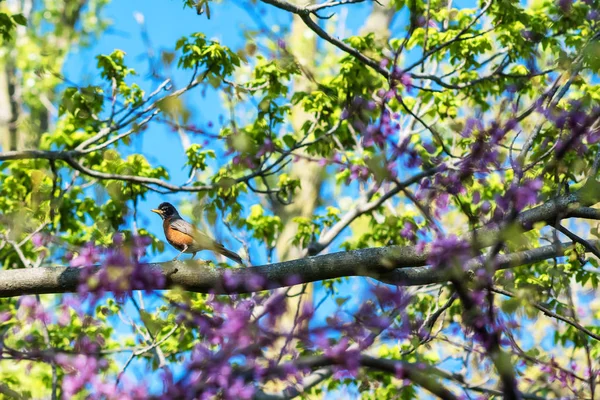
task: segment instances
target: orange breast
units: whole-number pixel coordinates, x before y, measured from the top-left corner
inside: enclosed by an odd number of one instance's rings
[[[169,221],[165,220],[163,223],[163,226],[165,233],[166,238],[168,242],[178,250],[182,250],[184,247],[184,245],[191,247],[194,241],[191,236],[184,233],[171,228]]]

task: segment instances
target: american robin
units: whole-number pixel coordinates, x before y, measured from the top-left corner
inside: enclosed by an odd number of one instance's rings
[[[160,215],[163,220],[163,228],[167,241],[180,252],[174,260],[176,260],[184,253],[192,253],[192,260],[198,251],[209,250],[220,254],[242,265],[244,265],[239,255],[225,248],[225,247],[194,227],[193,225],[181,218],[178,212],[174,206],[167,202],[162,202],[157,209],[150,210]]]

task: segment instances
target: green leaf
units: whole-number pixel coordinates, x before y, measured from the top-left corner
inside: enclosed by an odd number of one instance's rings
[[[18,24],[22,26],[26,26],[27,24],[27,19],[22,15],[24,14],[13,14],[12,17],[13,20]]]

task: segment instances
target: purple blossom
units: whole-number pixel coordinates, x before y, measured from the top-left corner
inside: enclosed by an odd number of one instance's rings
[[[537,201],[539,193],[543,185],[542,181],[540,179],[526,180],[520,187],[516,188],[515,193],[515,207],[516,211],[521,211],[527,206],[535,204]]]
[[[286,287],[287,286],[293,286],[302,283],[302,278],[300,275],[296,274],[294,274],[287,276],[284,279]]]
[[[262,157],[262,156],[267,154],[272,153],[275,148],[274,144],[270,138],[266,138],[263,142],[259,149],[259,150],[256,154],[257,157]]]
[[[13,316],[11,312],[7,311],[3,311],[1,312],[0,313],[0,324],[1,324],[10,320],[12,317]]]
[[[374,125],[369,125],[366,130],[364,134],[363,141],[363,145],[367,147],[371,146],[376,145],[382,148],[385,144],[385,137],[382,133],[379,127]]]
[[[531,180],[526,180],[520,185],[513,185],[508,189],[504,195],[497,195],[495,199],[497,206],[494,218],[497,220],[502,218],[504,214],[510,210],[511,205],[513,206],[515,211],[518,212],[522,211],[525,207],[536,204],[538,199],[539,193],[543,185],[542,181],[538,179]]]
[[[483,130],[483,125],[481,119],[475,118],[467,118],[463,131],[461,133],[462,136],[466,138],[473,136],[475,133]]]
[[[446,210],[447,210],[449,203],[450,198],[448,193],[444,193],[442,192],[437,196],[435,200],[436,208],[435,213],[436,217],[440,217],[442,212]]]
[[[255,390],[253,386],[244,382],[242,379],[239,378],[234,380],[233,384],[228,387],[225,391],[225,397],[231,399],[252,399],[254,394]]]
[[[61,305],[58,312],[58,321],[57,321],[60,326],[67,326],[71,321],[71,316],[68,307]]]
[[[396,362],[394,366],[395,370],[395,374],[394,374],[397,379],[404,379],[405,377],[405,370],[403,365],[402,362]]]
[[[407,161],[406,162],[406,166],[409,168],[415,168],[421,165],[422,161],[416,151],[410,150],[407,155],[408,155]]]
[[[452,171],[446,174],[440,173],[435,175],[434,181],[434,185],[442,190],[442,194],[446,197],[440,204],[445,203],[445,206],[440,206],[443,208],[447,207],[448,202],[447,198],[449,194],[455,194],[464,193],[465,189],[461,181],[461,176],[456,171]]]
[[[491,203],[487,200],[483,202],[481,206],[481,211],[485,214],[489,213],[491,209]]]
[[[400,233],[400,235],[404,238],[408,240],[414,240],[416,239],[415,230],[416,228],[413,223],[409,222],[408,222],[404,224],[403,228]]]
[[[431,28],[438,28],[438,27],[435,21],[430,18],[428,20],[424,15],[420,15],[417,19],[417,22],[418,26],[423,27],[427,26],[426,25]]]
[[[63,380],[62,388],[64,393],[63,394],[65,398],[71,398],[78,393],[82,391],[87,383],[93,380],[98,372],[98,365],[96,357],[91,357],[81,354],[71,357],[64,354],[60,354],[56,356],[56,362],[69,372]]]
[[[400,81],[403,86],[410,90],[412,87],[412,76],[407,73],[403,73],[400,77]]]
[[[125,235],[121,232],[116,232],[113,236],[112,240],[114,245],[119,246],[123,245],[125,241]]]
[[[350,343],[348,337],[342,337],[339,342],[331,346],[324,346],[324,355],[331,358],[337,362],[342,369],[337,371],[337,376],[341,377],[348,376],[342,372],[346,371],[351,377],[355,377],[358,373],[360,365],[360,353],[358,349],[349,349]]]
[[[569,13],[571,10],[573,4],[573,0],[557,0],[558,7],[565,13]]]
[[[356,318],[368,329],[374,329],[383,330],[390,326],[393,321],[387,316],[378,314],[373,301],[369,301],[362,304],[356,314]]]
[[[252,169],[257,167],[257,164],[253,157],[248,155],[244,155],[238,154],[233,157],[232,162],[234,165],[243,166]]]
[[[226,289],[232,291],[236,289],[242,282],[240,277],[233,272],[235,271],[230,270],[226,270],[223,274],[223,284]]]
[[[453,264],[464,267],[467,260],[472,257],[470,245],[467,241],[460,239],[454,235],[451,235],[447,237],[440,236],[433,241],[431,245],[431,249],[428,261],[433,267],[445,268]]]
[[[253,291],[257,291],[259,289],[264,287],[267,283],[266,279],[264,276],[257,274],[252,274],[247,278],[246,282],[246,286],[249,290]]]
[[[90,266],[95,264],[99,261],[101,252],[99,248],[95,246],[91,243],[87,243],[81,250],[78,256],[72,259],[70,263],[70,267],[79,267]]]
[[[398,174],[397,167],[398,167],[398,163],[395,161],[391,162],[386,163],[386,169],[389,173],[391,177],[396,178]]]
[[[427,142],[423,143],[422,144],[423,148],[430,154],[431,154],[435,153],[436,149],[433,143]]]
[[[599,129],[591,130],[590,131],[587,136],[587,143],[590,144],[595,144],[599,142],[600,142],[600,127]]]
[[[352,165],[350,167],[350,172],[351,172],[349,180],[351,181],[358,180],[365,181],[368,179],[369,175],[369,171],[366,166]]]
[[[397,94],[397,90],[394,88],[392,88],[385,92],[384,100],[390,100],[394,98]]]
[[[312,302],[307,301],[302,303],[302,309],[300,315],[300,319],[301,321],[305,320],[309,320],[314,314],[314,308]]]
[[[34,296],[22,296],[19,301],[19,309],[17,315],[18,319],[23,319],[28,322],[40,321],[47,324],[51,322],[50,314],[45,311],[43,307]]]
[[[140,262],[140,258],[145,254],[145,250],[149,242],[149,237],[134,236],[129,242],[124,242],[121,234],[115,235],[113,245],[109,248],[103,248],[89,243],[83,248],[79,256],[71,260],[71,266],[83,267],[80,273],[80,282],[78,286],[78,294],[85,296],[92,293],[92,301],[99,299],[105,292],[113,292],[117,298],[121,298],[133,290],[146,290],[150,288],[163,287],[165,278],[159,269],[146,269]],[[100,269],[88,266],[100,262]]]
[[[38,232],[33,235],[31,240],[32,240],[33,245],[37,248],[47,246],[45,245],[49,242],[50,238],[47,234]]]
[[[146,255],[146,251],[147,247],[151,244],[151,238],[148,236],[139,236],[137,235],[133,237],[133,239],[132,250],[135,257],[140,258],[144,257]]]
[[[399,287],[392,288],[388,286],[384,285],[380,285],[372,289],[374,293],[382,307],[391,307],[394,309],[403,309],[409,304],[410,300],[410,296],[403,290]]]

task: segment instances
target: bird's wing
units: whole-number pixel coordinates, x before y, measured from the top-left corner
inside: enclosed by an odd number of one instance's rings
[[[188,222],[180,218],[169,221],[171,228],[183,233],[189,235],[194,239],[194,243],[190,247],[192,252],[203,250],[208,250],[215,251],[229,258],[242,265],[244,265],[241,257],[237,254],[229,250],[206,234],[196,228]]]
[[[170,226],[170,227],[178,231],[186,234],[192,236],[194,236],[196,230],[194,226],[186,221],[180,218],[175,218],[170,221],[169,220]]]
[[[193,237],[196,244],[199,248],[208,250],[212,250],[218,247],[218,243],[214,240],[204,233],[200,231],[188,222],[180,218],[169,221],[171,228],[191,236]]]

